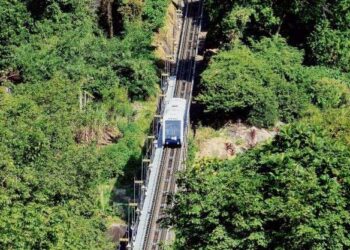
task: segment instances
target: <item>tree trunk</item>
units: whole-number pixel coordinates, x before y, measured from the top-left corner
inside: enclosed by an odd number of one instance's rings
[[[101,26],[105,28],[105,32],[106,31],[109,38],[111,38],[114,36],[113,17],[113,1],[115,0],[101,0],[100,7],[100,22]]]

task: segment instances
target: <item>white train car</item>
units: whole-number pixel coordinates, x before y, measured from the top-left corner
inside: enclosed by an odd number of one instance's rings
[[[182,98],[172,98],[166,106],[165,109],[162,124],[162,142],[164,146],[181,146],[183,142],[184,135],[184,131],[186,119],[186,107],[187,101]]]

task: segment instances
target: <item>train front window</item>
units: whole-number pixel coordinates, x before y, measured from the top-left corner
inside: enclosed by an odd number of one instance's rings
[[[181,121],[165,121],[165,138],[168,139],[176,140],[180,138],[181,132]]]

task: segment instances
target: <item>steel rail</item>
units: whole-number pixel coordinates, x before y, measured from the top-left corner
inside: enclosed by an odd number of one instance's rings
[[[152,211],[150,218],[150,222],[148,226],[145,238],[144,246],[146,246],[146,249],[151,249],[152,246],[150,245],[153,240],[154,229],[155,230],[156,229],[154,225],[155,225],[157,220],[158,214],[157,215],[158,210],[156,209],[159,205],[159,190],[161,190],[162,180],[163,180],[164,170],[166,167],[169,156],[168,156],[170,152],[167,148],[163,153],[162,161],[161,162],[161,166],[158,177],[157,182],[157,189],[158,191],[153,200]]]
[[[183,148],[173,149],[169,148],[165,148],[163,154],[156,185],[156,192],[153,198],[152,206],[149,223],[148,224],[143,246],[148,250],[150,249],[155,250],[159,249],[159,243],[167,240],[169,229],[162,228],[159,221],[165,214],[167,206],[167,199],[168,195],[174,192],[176,188],[176,173],[179,169],[183,153]],[[187,0],[186,9],[182,26],[182,30],[180,38],[180,46],[178,50],[176,72],[177,80],[174,95],[176,97],[185,98],[189,103],[192,97],[193,81],[193,76],[195,68],[195,59],[198,47],[198,37],[200,25],[198,25],[202,15],[202,0]]]
[[[180,78],[177,82],[177,88],[175,91],[175,97],[186,98],[190,103],[191,97],[192,99],[193,78],[195,58],[197,52],[198,40],[199,28],[198,24],[202,15],[202,10],[201,1],[196,1],[199,5],[196,13],[191,12],[196,10],[194,5],[188,12],[190,16],[187,23],[183,40],[184,46],[182,46],[181,55],[178,59],[180,60],[180,64],[178,73],[178,77]],[[162,205],[160,214],[163,215],[166,208],[167,196],[175,191],[176,187],[176,173],[179,169],[181,158],[182,160],[183,149],[170,149],[173,150],[177,150],[179,154],[172,163],[173,163],[170,168],[172,170],[167,173],[172,173],[169,178],[168,185],[166,191],[162,191],[164,203]],[[156,249],[159,243],[167,240],[167,236],[169,232],[169,229],[160,229],[160,239],[154,238],[153,243],[153,247],[150,249]],[[159,235],[157,233],[157,238]],[[159,223],[157,226],[159,227]]]
[[[164,238],[166,230],[162,228],[159,220],[160,220],[164,217],[165,213],[165,208],[167,204],[167,196],[170,190],[169,190],[174,172],[176,171],[176,167],[179,163],[181,149],[170,149],[170,156],[168,159],[167,167],[164,169],[165,177],[163,181],[163,188],[161,192],[159,192],[159,195],[160,199],[158,217],[156,222],[155,233],[152,240],[151,241],[152,245],[149,249],[157,249],[159,246],[159,244]]]

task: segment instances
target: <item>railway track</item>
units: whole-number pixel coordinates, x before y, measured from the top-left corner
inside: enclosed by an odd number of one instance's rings
[[[157,180],[157,184],[156,188],[157,192],[153,200],[152,210],[149,223],[144,241],[145,250],[157,250],[161,248],[161,243],[168,241],[171,236],[168,228],[162,228],[160,221],[165,215],[168,204],[168,196],[175,192],[176,184],[176,173],[178,170],[181,163],[183,150],[182,148],[165,148],[163,154],[159,174]],[[185,13],[179,50],[178,53],[178,59],[176,71],[177,80],[175,90],[174,97],[185,98],[190,103],[192,95],[192,88],[195,65],[195,59],[197,51],[198,36],[200,31],[200,24],[202,12],[202,0],[185,0]]]

